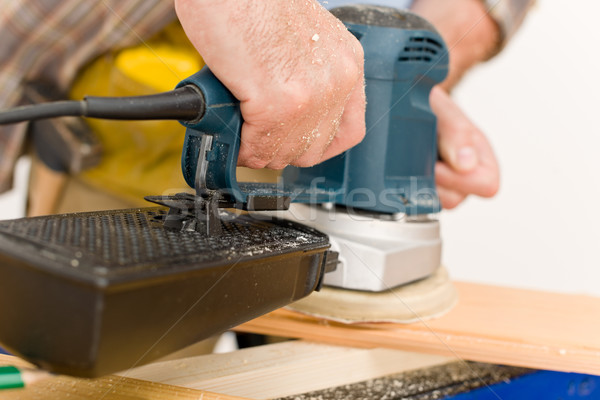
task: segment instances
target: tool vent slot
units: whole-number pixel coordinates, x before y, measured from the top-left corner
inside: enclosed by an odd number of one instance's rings
[[[431,62],[436,58],[443,47],[442,44],[435,40],[427,37],[414,36],[409,38],[409,44],[405,46],[398,59],[401,62]]]

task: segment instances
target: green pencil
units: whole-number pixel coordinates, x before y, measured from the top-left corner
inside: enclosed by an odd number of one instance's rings
[[[49,373],[43,370],[24,368],[17,368],[13,366],[0,366],[0,390],[22,388],[32,383],[53,376]]]

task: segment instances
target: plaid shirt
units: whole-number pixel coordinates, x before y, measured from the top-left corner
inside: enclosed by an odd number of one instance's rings
[[[0,29],[2,33],[0,43],[0,109],[21,103],[26,81],[46,81],[54,83],[60,91],[66,92],[79,69],[94,58],[111,50],[133,45],[150,36],[175,19],[172,1],[160,0],[103,0],[99,1],[81,0],[0,0]],[[0,126],[0,193],[11,188],[14,165],[22,150],[25,137],[26,124]]]
[[[517,31],[530,7],[531,7],[536,0],[484,0],[484,2],[491,15],[497,23],[500,29],[502,45]]]
[[[161,29],[175,18],[172,2],[167,0],[102,0],[98,1],[66,0],[0,0],[0,29],[2,33],[0,43],[0,109],[20,105],[27,82],[40,81],[53,82],[59,90],[66,92],[80,68],[96,57],[109,51],[137,44]],[[26,123],[16,125],[0,126],[0,193],[11,188],[14,166],[23,149],[25,139]],[[504,39],[510,37],[520,24],[532,0],[484,0],[498,23]]]

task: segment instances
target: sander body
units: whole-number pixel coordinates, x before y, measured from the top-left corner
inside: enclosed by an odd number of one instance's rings
[[[366,137],[361,143],[341,155],[311,168],[288,168],[284,173],[285,181],[310,187],[323,187],[331,196],[324,206],[314,198],[308,200],[313,206],[311,210],[295,207],[295,215],[302,221],[328,233],[333,245],[340,253],[340,262],[336,271],[326,276],[324,284],[350,289],[373,291],[383,291],[429,276],[440,266],[441,244],[437,214],[441,207],[435,188],[434,168],[437,157],[436,118],[428,104],[431,88],[445,79],[448,69],[448,52],[442,38],[428,22],[413,14],[387,8],[355,6],[338,8],[332,11],[360,41],[365,51],[366,111]],[[313,191],[307,190],[308,195],[314,195]]]

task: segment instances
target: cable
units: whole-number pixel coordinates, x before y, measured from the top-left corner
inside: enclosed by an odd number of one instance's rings
[[[188,85],[168,92],[145,96],[123,97],[102,97],[88,96],[80,101],[62,101],[17,107],[12,109],[0,111],[0,124],[10,124],[34,120],[66,116],[82,116],[94,118],[125,120],[145,120],[170,119],[191,121],[200,119],[204,115],[205,109],[204,97],[199,89],[192,85]]]
[[[205,102],[201,91],[194,86],[189,85],[171,91],[147,96],[125,97],[95,97],[89,96],[84,99],[86,106],[84,116],[96,118],[126,120],[174,119],[179,120],[192,120],[201,118],[204,113]]]
[[[64,116],[81,116],[85,107],[83,101],[60,101],[56,102],[23,106],[7,110],[0,111],[0,124],[9,124],[32,120],[50,118]]]

